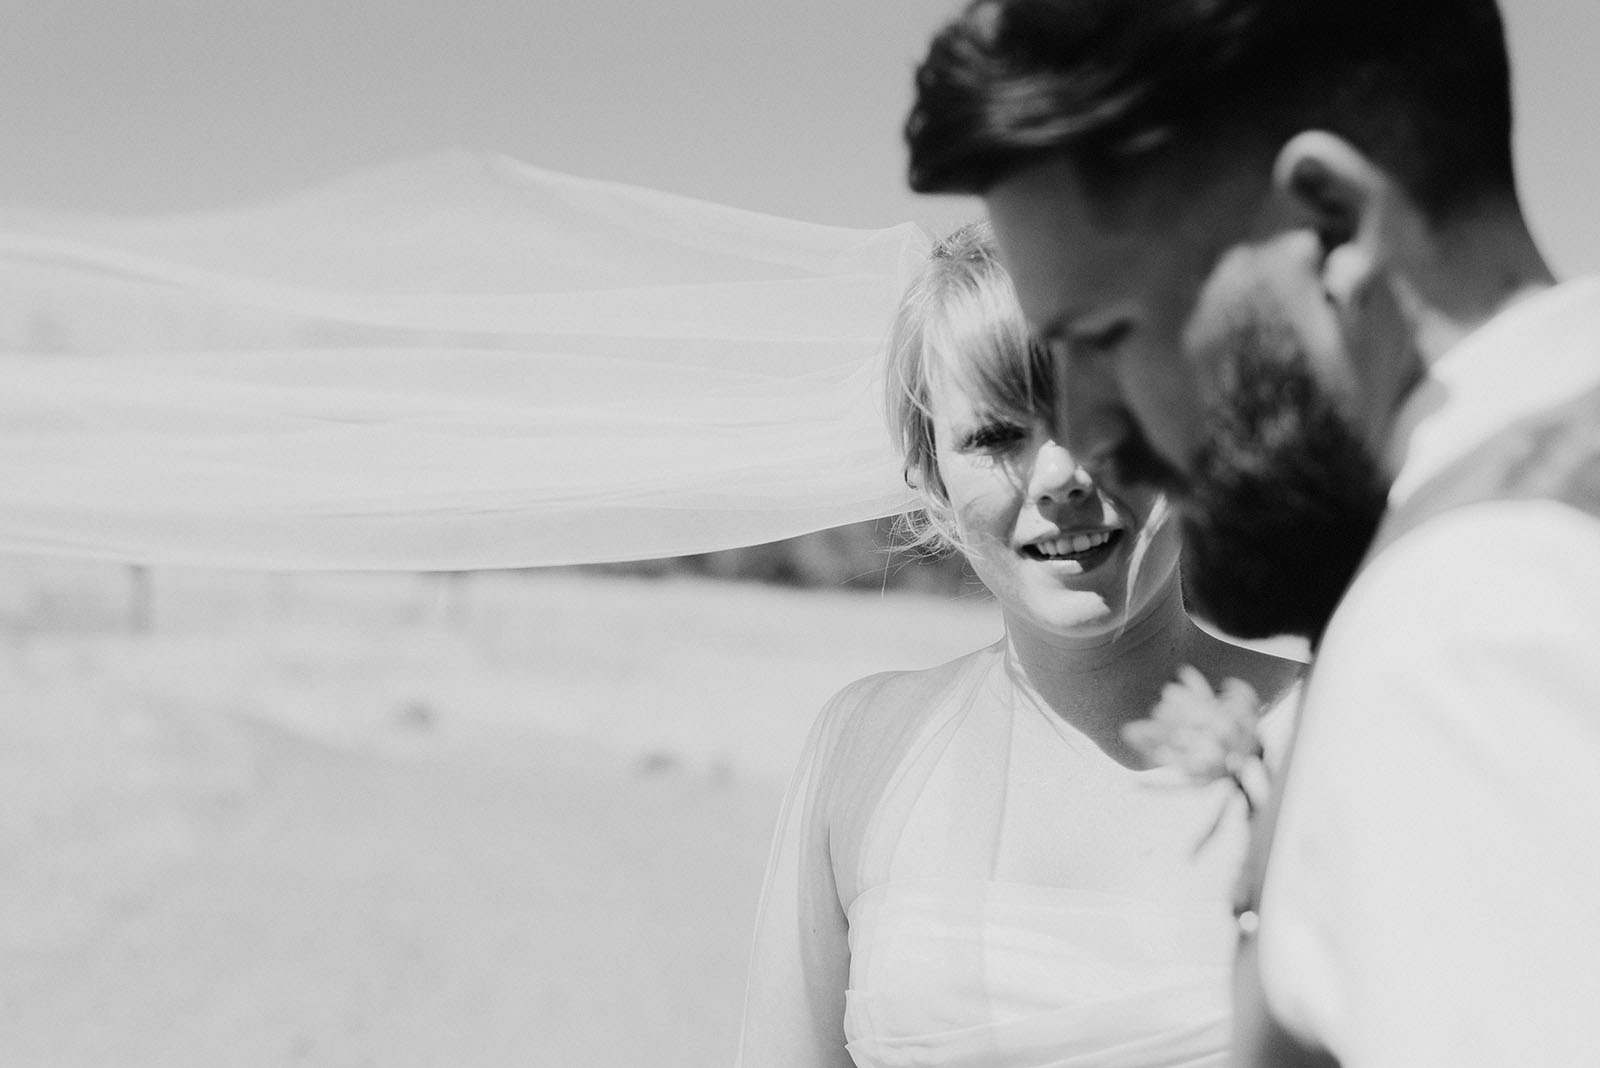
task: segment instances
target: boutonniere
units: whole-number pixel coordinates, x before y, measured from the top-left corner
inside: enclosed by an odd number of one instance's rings
[[[1128,723],[1122,731],[1124,740],[1154,765],[1172,768],[1182,784],[1199,786],[1226,779],[1235,786],[1196,851],[1214,836],[1235,797],[1241,797],[1250,818],[1265,805],[1272,785],[1258,728],[1263,709],[1256,691],[1245,681],[1228,677],[1216,691],[1198,670],[1187,664],[1179,669],[1177,678],[1163,686],[1160,699],[1148,718]]]

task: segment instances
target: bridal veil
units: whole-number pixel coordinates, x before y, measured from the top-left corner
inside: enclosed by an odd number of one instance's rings
[[[0,550],[138,562],[281,569],[462,570],[640,559],[757,543],[901,511],[912,503],[880,417],[877,360],[904,283],[926,255],[927,239],[915,225],[863,231],[782,219],[634,187],[561,175],[494,156],[448,153],[357,174],[299,194],[244,208],[130,220],[0,209],[0,356],[8,366],[0,402]]]

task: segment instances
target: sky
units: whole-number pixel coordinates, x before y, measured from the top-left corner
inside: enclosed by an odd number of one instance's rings
[[[912,219],[939,231],[977,212],[973,201],[915,196],[905,189],[899,128],[911,99],[911,73],[932,31],[960,5],[949,0],[0,0],[0,201],[124,213],[168,212],[238,203],[291,190],[358,168],[445,148],[491,151],[570,173],[635,183],[780,215],[850,226],[886,226]],[[1511,35],[1519,113],[1518,164],[1532,222],[1560,270],[1600,271],[1600,224],[1593,207],[1600,184],[1600,66],[1600,0],[1503,0]]]

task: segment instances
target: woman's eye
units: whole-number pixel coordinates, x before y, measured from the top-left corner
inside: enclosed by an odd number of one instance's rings
[[[1022,428],[1011,424],[997,423],[980,425],[967,433],[961,439],[961,452],[999,452],[1015,445],[1021,441],[1024,435]]]

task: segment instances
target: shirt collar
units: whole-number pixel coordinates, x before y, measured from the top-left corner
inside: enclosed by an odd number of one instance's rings
[[[1389,494],[1390,509],[1403,504],[1416,490],[1470,450],[1520,419],[1600,385],[1600,276],[1558,284],[1515,303],[1478,328],[1442,355],[1400,410],[1389,446],[1390,467],[1398,472]]]

